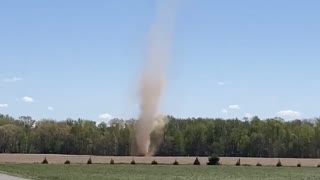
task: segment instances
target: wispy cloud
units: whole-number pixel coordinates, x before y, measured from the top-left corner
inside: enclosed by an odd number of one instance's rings
[[[301,116],[301,113],[297,111],[289,110],[282,110],[284,111],[280,111],[276,114],[279,116],[286,116],[293,117],[297,117]]]
[[[7,78],[3,79],[3,82],[9,83],[18,82],[16,81],[21,81],[24,79],[20,77],[9,77],[11,78]]]
[[[228,110],[227,109],[223,109],[222,108],[221,113],[226,114],[228,113]]]
[[[48,110],[53,111],[54,109],[54,108],[50,106],[49,105]]]
[[[8,104],[0,104],[0,108],[7,108],[8,106]]]
[[[26,96],[21,99],[21,100],[26,103],[33,103],[34,101],[35,100],[31,97]]]
[[[252,114],[248,113],[245,113],[244,117],[247,118],[252,118],[253,117]]]
[[[229,105],[228,108],[230,109],[239,110],[240,108],[240,106],[238,105]]]
[[[218,84],[216,85],[223,86],[227,83],[221,81],[216,83]]]
[[[112,119],[114,118],[110,115],[111,114],[105,113],[98,116],[98,122],[105,122],[107,123]]]

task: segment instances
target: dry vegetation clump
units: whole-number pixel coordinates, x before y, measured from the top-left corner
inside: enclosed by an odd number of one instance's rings
[[[208,159],[209,163],[208,161],[207,165],[220,165],[219,160],[220,162],[220,158],[216,156],[211,156],[213,157],[209,157]]]
[[[200,165],[201,164],[197,156],[193,164],[194,165]]]
[[[159,163],[155,160],[154,159],[151,163],[151,165],[157,165]]]
[[[46,156],[43,161],[42,160],[41,164],[48,164],[48,159],[47,161]]]
[[[66,164],[70,164],[72,163],[68,160],[67,160],[63,163]]]
[[[174,165],[179,165],[179,163],[176,159],[173,164]]]
[[[241,166],[241,160],[239,158],[235,165],[237,166]]]
[[[298,162],[297,167],[302,167],[302,166],[300,162]]]
[[[151,165],[157,165],[159,163],[155,160],[154,159],[151,163]]]
[[[130,164],[132,165],[135,165],[136,163],[134,159],[133,158]]]
[[[112,158],[110,161],[110,164],[115,164],[115,162]]]
[[[276,167],[282,167],[282,163],[281,163],[280,159],[279,159],[276,165]]]
[[[87,164],[92,164],[92,160],[90,156],[87,162]]]

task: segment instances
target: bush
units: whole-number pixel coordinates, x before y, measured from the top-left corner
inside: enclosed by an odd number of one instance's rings
[[[91,157],[90,157],[87,162],[87,164],[92,164],[92,160]]]
[[[298,162],[297,167],[301,167],[302,166],[300,162]]]
[[[110,164],[115,164],[114,160],[112,158],[110,161]]]
[[[134,159],[133,158],[130,164],[132,165],[135,165],[136,164]]]
[[[241,164],[241,160],[239,158],[235,165],[238,166],[242,165]]]
[[[173,164],[174,165],[179,165],[179,163],[176,159]]]
[[[157,165],[158,164],[156,160],[153,160],[151,163],[151,165]]]
[[[47,161],[46,156],[43,161],[42,160],[41,164],[48,164],[48,159]]]
[[[257,166],[261,166],[263,165],[259,162],[255,165]]]
[[[64,164],[70,164],[72,163],[68,160],[66,160]]]
[[[220,158],[216,156],[211,156],[213,157],[209,157],[208,160],[210,162],[207,162],[207,165],[220,165],[219,160],[220,162]]]
[[[194,165],[200,165],[201,164],[197,156],[193,164]]]
[[[278,167],[282,167],[282,163],[281,163],[280,159],[279,159],[276,165]]]

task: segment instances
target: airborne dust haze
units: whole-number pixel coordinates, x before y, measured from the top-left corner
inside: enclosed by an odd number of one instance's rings
[[[135,129],[135,137],[137,148],[137,153],[140,155],[149,156],[154,154],[161,142],[162,136],[161,132],[167,122],[165,117],[160,115],[159,111],[160,101],[163,94],[166,81],[165,82],[166,69],[170,59],[174,20],[176,3],[175,0],[158,0],[158,11],[154,22],[153,22],[148,40],[147,52],[146,56],[144,69],[139,87],[140,114]],[[151,139],[151,134],[153,135]]]

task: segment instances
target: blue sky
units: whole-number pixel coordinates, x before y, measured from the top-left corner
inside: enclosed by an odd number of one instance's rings
[[[279,116],[287,119],[300,118],[310,118],[319,116],[318,103],[320,99],[319,69],[320,65],[320,22],[320,1],[314,0],[305,1],[295,0],[244,1],[180,0],[178,6],[172,56],[167,77],[166,91],[162,101],[161,112],[179,117],[243,117],[247,115],[257,115],[263,118]],[[142,0],[136,1],[126,0],[64,1],[60,0],[52,1],[34,0],[28,1],[6,0],[0,2],[0,113],[9,114],[15,117],[22,115],[30,115],[37,119],[44,118],[62,119],[79,117],[97,120],[99,115],[109,114],[113,117],[134,118],[138,116],[137,86],[146,53],[147,35],[155,17],[156,3],[152,0]]]

